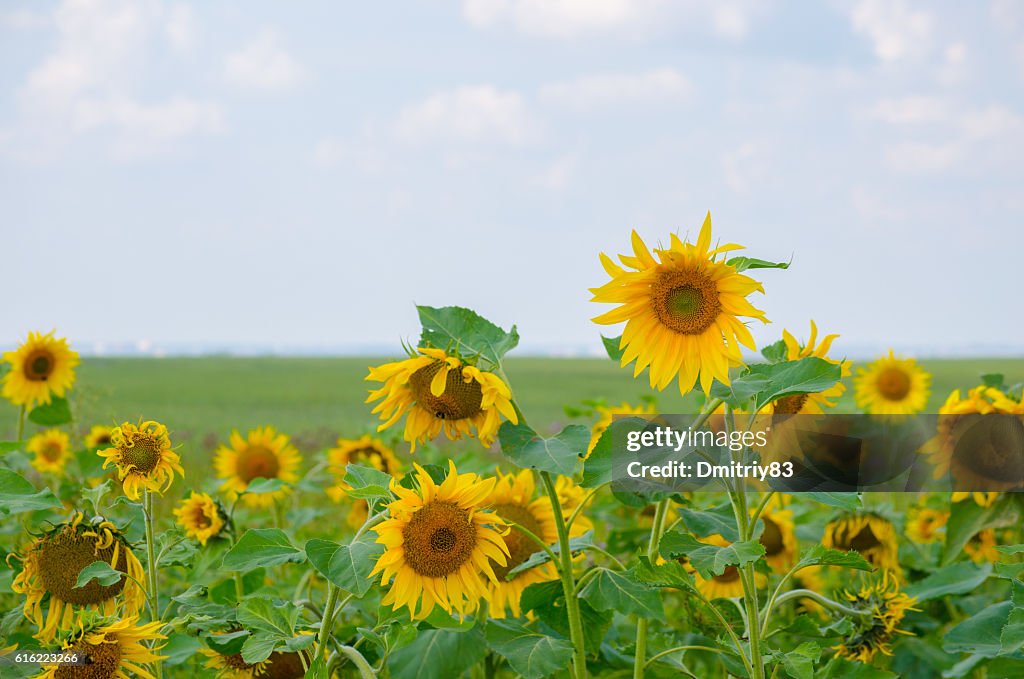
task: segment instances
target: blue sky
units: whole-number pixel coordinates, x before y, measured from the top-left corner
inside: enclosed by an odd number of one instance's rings
[[[960,3],[866,0],[821,3],[637,0],[483,0],[384,3],[193,3],[70,0],[4,4],[0,12],[0,180],[5,278],[12,283],[0,321],[0,345],[14,344],[30,329],[57,329],[84,350],[128,346],[372,350],[418,335],[413,303],[469,305],[503,326],[518,322],[527,351],[584,352],[601,348],[587,289],[606,280],[596,254],[624,252],[633,227],[650,241],[695,232],[710,209],[718,238],[745,244],[754,257],[794,260],[790,271],[764,273],[765,296],[755,301],[774,322],[754,331],[760,343],[774,340],[785,326],[805,337],[808,318],[843,336],[836,348],[851,355],[890,346],[919,353],[1024,352],[1024,319],[1020,313],[1024,150],[1024,3]]]

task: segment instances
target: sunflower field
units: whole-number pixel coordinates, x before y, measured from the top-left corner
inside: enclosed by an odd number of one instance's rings
[[[0,676],[92,679],[197,677],[288,679],[342,677],[406,679],[644,677],[843,678],[1024,677],[1024,545],[1020,467],[1024,438],[1023,390],[992,371],[948,393],[934,418],[937,442],[919,451],[945,479],[982,458],[995,481],[948,492],[788,492],[773,485],[726,478],[711,491],[624,490],[618,475],[623,426],[658,421],[660,392],[679,390],[691,424],[743,443],[729,450],[734,467],[769,461],[767,449],[747,438],[762,417],[818,416],[845,410],[880,418],[914,417],[926,410],[933,379],[916,360],[891,353],[859,367],[832,350],[836,334],[784,329],[775,343],[757,348],[747,323],[769,323],[755,302],[765,276],[796,275],[787,263],[734,254],[742,246],[713,239],[710,214],[693,240],[674,234],[652,249],[633,231],[628,255],[600,257],[608,278],[591,289],[598,325],[621,328],[603,341],[610,357],[650,387],[642,400],[595,393],[584,403],[563,403],[571,423],[554,431],[531,419],[531,402],[517,400],[516,375],[505,358],[520,342],[516,327],[505,330],[467,308],[419,306],[420,336],[365,375],[365,424],[320,449],[301,444],[273,424],[223,433],[210,460],[175,441],[175,424],[154,411],[141,421],[78,422],[75,387],[80,358],[66,338],[34,332],[3,358],[2,395],[18,419],[15,437],[0,443],[0,543],[7,558],[0,574]],[[941,438],[967,417],[1001,415],[998,438],[963,454],[946,449]]]

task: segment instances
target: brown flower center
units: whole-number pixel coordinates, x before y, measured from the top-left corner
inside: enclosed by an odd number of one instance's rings
[[[759,541],[764,547],[767,556],[773,556],[784,551],[785,545],[782,532],[778,524],[773,520],[765,515],[761,517],[764,525],[764,529]]]
[[[911,380],[909,374],[902,369],[894,368],[885,368],[878,376],[876,382],[876,386],[879,392],[887,399],[893,401],[899,401],[903,399],[908,395],[911,385]]]
[[[442,501],[432,501],[414,513],[403,530],[403,537],[406,562],[417,574],[428,577],[444,577],[455,573],[471,556],[476,545],[476,530],[466,510],[453,503]]]
[[[809,398],[809,394],[796,394],[794,395],[786,396],[774,401],[774,413],[779,415],[798,414],[804,406]]]
[[[65,665],[57,667],[54,677],[58,679],[111,679],[116,676],[123,676],[119,671],[122,654],[120,644],[116,639],[94,645],[89,643],[82,639],[64,653],[77,653],[81,660],[84,656],[84,664],[76,665]]]
[[[299,653],[287,653],[274,651],[269,658],[260,679],[301,679],[306,675]]]
[[[280,462],[275,452],[262,445],[248,445],[238,454],[237,463],[237,473],[240,479],[247,483],[258,477],[270,479],[278,477],[280,470]]]
[[[721,583],[731,583],[739,580],[740,576],[737,566],[727,566],[721,575],[713,576],[714,581]]]
[[[418,404],[439,419],[448,420],[458,420],[471,418],[481,412],[482,392],[481,385],[474,380],[464,381],[462,368],[450,369],[447,374],[444,392],[440,396],[436,396],[431,392],[430,385],[433,378],[441,367],[441,362],[437,361],[414,372],[410,377],[410,387]]]
[[[713,324],[722,309],[716,283],[700,271],[683,271],[663,272],[651,286],[651,302],[653,310],[662,324],[678,333],[688,335],[700,335]]]
[[[55,366],[55,361],[53,355],[45,349],[35,351],[28,356],[23,365],[23,371],[26,378],[32,381],[46,381],[51,375]]]
[[[40,451],[41,457],[50,462],[55,462],[61,459],[63,451],[63,447],[58,442],[52,441],[45,442]]]
[[[377,449],[371,446],[359,448],[352,451],[349,456],[350,463],[357,464],[362,464],[366,463],[375,468],[381,471],[390,472],[387,460]]]
[[[880,542],[872,530],[870,526],[864,526],[857,534],[850,538],[846,547],[857,551],[862,552],[870,550],[881,545]]]
[[[240,653],[229,655],[222,655],[221,658],[223,662],[228,668],[243,670],[252,668],[256,666],[245,662]]]
[[[143,435],[137,435],[131,444],[120,448],[120,467],[132,467],[134,472],[147,474],[155,469],[161,458],[162,448],[160,442],[154,438]]]
[[[109,586],[101,586],[95,578],[82,588],[74,588],[81,570],[95,561],[111,563],[116,542],[105,549],[95,550],[96,538],[83,536],[69,526],[65,526],[62,530],[43,539],[39,552],[38,564],[44,589],[56,598],[75,605],[96,604],[111,599],[124,589],[126,579],[122,578],[119,582]],[[127,545],[121,541],[116,570],[127,573]]]
[[[212,525],[212,521],[207,515],[205,511],[205,507],[201,505],[197,505],[193,510],[192,522],[195,527],[202,529],[208,528]]]
[[[496,563],[492,563],[494,573],[499,581],[505,581],[509,571],[523,563],[540,548],[518,527],[513,527],[509,533],[504,536],[505,543],[509,551],[509,555],[506,567]],[[539,522],[527,508],[520,505],[510,504],[498,504],[493,507],[494,511],[503,519],[520,525],[535,535],[541,536],[543,531]]]

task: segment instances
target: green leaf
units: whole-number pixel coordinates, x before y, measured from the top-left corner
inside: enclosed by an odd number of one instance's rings
[[[950,653],[970,653],[990,658],[999,654],[1002,648],[1001,633],[1009,618],[1013,606],[1012,602],[1007,601],[983,609],[977,614],[960,623],[947,632],[944,637],[943,650]]]
[[[694,578],[682,565],[675,561],[670,561],[663,564],[652,564],[648,558],[641,556],[638,564],[630,570],[630,576],[639,582],[662,588],[672,588],[692,593],[696,592],[696,588]]]
[[[735,542],[725,548],[700,542],[692,535],[676,531],[671,531],[662,537],[658,550],[665,559],[672,560],[686,555],[694,567],[703,578],[708,579],[717,575],[722,575],[728,566],[741,566],[756,561],[765,554],[765,548],[757,541],[747,541]]]
[[[197,638],[182,634],[170,634],[167,642],[160,650],[160,654],[166,656],[166,659],[162,661],[165,666],[177,666],[183,664],[199,653],[201,647],[201,643]]]
[[[250,481],[243,493],[256,495],[273,493],[279,491],[288,485],[283,480],[276,478],[270,478],[256,477]]]
[[[1016,544],[1014,545],[1002,545],[996,546],[996,550],[1003,554],[1012,555],[1022,553],[1024,553],[1024,544]]]
[[[602,335],[601,338],[609,358],[615,361],[620,361],[624,353],[624,349],[620,349],[621,336],[610,338]]]
[[[243,571],[261,567],[270,567],[292,562],[298,563],[304,560],[304,553],[293,545],[286,534],[279,529],[249,529],[242,537],[223,557],[222,567],[229,571]]]
[[[392,652],[387,661],[388,670],[394,679],[450,679],[461,676],[464,672],[481,661],[486,653],[486,645],[483,633],[477,628],[468,632],[460,632],[438,629],[420,631],[409,644]]]
[[[38,405],[29,412],[28,419],[32,422],[38,425],[48,427],[54,427],[66,424],[72,422],[72,416],[68,401],[64,398],[54,396],[50,403]]]
[[[905,587],[905,593],[921,602],[939,598],[949,595],[965,594],[972,591],[983,583],[992,573],[992,565],[987,563],[980,565],[970,561],[963,561],[941,568],[923,579]]]
[[[310,665],[303,678],[304,679],[330,679],[328,675],[327,663],[326,656],[318,654]]]
[[[530,555],[525,561],[508,571],[506,578],[510,580],[520,573],[527,570],[550,561],[550,557],[547,552],[542,549]],[[569,545],[570,553],[574,554],[588,547],[593,545],[593,531],[588,531],[582,535],[569,539]],[[548,546],[556,556],[560,554],[560,547],[557,543]]]
[[[244,642],[241,648],[241,654],[242,658],[246,663],[255,664],[263,662],[269,658],[279,644],[281,643],[279,639],[271,635],[263,633],[256,633],[249,636]]]
[[[1019,651],[1024,645],[1024,608],[1014,608],[1010,613],[1009,617],[1006,624],[1001,631],[1000,636],[1000,654],[1005,655]]]
[[[986,387],[993,387],[997,389],[1002,389],[1005,384],[1005,378],[1003,374],[995,373],[987,373],[980,376],[981,383]]]
[[[807,567],[820,565],[829,566],[836,566],[860,570],[869,571],[874,568],[858,553],[853,551],[845,552],[824,547],[817,543],[801,557],[797,564],[797,570]]]
[[[248,663],[257,663],[266,660],[275,649],[277,645],[293,638],[300,611],[292,602],[274,601],[265,597],[252,597],[244,600],[238,610],[238,622],[253,635],[245,641],[241,651],[244,660]]]
[[[773,262],[765,260],[741,256],[732,258],[727,260],[726,264],[735,268],[738,273],[749,269],[788,269],[792,262]]]
[[[569,425],[553,438],[544,439],[525,423],[516,424],[506,421],[499,430],[499,440],[503,453],[519,467],[534,469],[567,476],[575,476],[581,465],[581,459],[589,444],[590,436],[590,429],[582,425]]]
[[[0,441],[0,455],[6,454],[12,452],[23,449],[25,442],[19,441]]]
[[[770,363],[778,363],[786,360],[788,353],[787,346],[782,339],[761,348],[761,355]]]
[[[0,516],[33,511],[62,508],[63,504],[48,487],[39,491],[26,479],[14,472],[6,469],[0,469]]]
[[[859,493],[843,492],[813,491],[807,492],[792,493],[797,497],[804,497],[825,505],[847,511],[852,511],[861,507],[862,503]]]
[[[565,599],[561,583],[557,581],[534,583],[527,587],[521,596],[520,603],[524,614],[533,611],[543,622],[565,638],[570,636],[568,619],[565,609]],[[593,654],[597,653],[611,624],[613,615],[609,612],[595,610],[586,600],[580,599],[579,606],[584,635],[584,646],[588,653]]]
[[[456,352],[461,356],[467,358],[478,356],[488,362],[491,367],[498,367],[503,356],[518,345],[519,336],[515,325],[507,332],[471,310],[460,307],[448,307],[436,308],[425,306],[417,306],[422,329],[420,345],[433,347]]]
[[[898,675],[887,670],[835,657],[823,668],[819,672],[819,676],[815,679],[899,679]]]
[[[374,585],[369,576],[377,559],[384,551],[384,547],[374,542],[370,535],[365,534],[348,546],[321,539],[314,539],[307,542],[305,546],[306,555],[315,569],[331,582],[346,591],[361,597]]]
[[[584,462],[583,475],[581,486],[591,488],[613,481],[614,457],[616,452],[614,442],[617,437],[619,441],[625,441],[625,432],[641,429],[648,424],[648,420],[637,417],[628,417],[615,420],[605,429],[591,453]]]
[[[803,642],[793,650],[785,653],[783,657],[783,668],[792,679],[814,679],[814,665],[820,657],[821,650],[817,643],[809,642]]]
[[[991,507],[982,507],[971,501],[953,503],[946,529],[946,538],[941,565],[949,564],[959,556],[965,544],[980,531],[986,528],[997,528],[1020,523],[1020,512],[1018,506],[1014,501],[1013,494],[1002,495]]]
[[[79,573],[74,588],[77,589],[85,586],[91,581],[95,579],[99,585],[106,587],[112,586],[119,582],[125,577],[123,573],[114,569],[106,562],[97,560],[84,567]]]
[[[352,464],[347,464],[346,469],[346,474],[343,481],[352,487],[346,492],[350,497],[369,500],[378,499],[391,499],[391,493],[389,488],[392,477],[385,472],[369,467]]]
[[[687,529],[692,533],[700,537],[706,537],[710,535],[719,534],[726,540],[732,542],[738,540],[739,536],[734,512],[731,503],[725,503],[704,511],[700,511],[684,508],[680,509],[680,514]]]
[[[768,379],[768,384],[755,394],[754,405],[759,410],[770,402],[787,396],[822,392],[834,386],[841,378],[841,366],[817,357],[806,357],[795,361],[787,361],[774,364],[756,364],[749,367],[750,374]]]
[[[223,655],[232,655],[240,653],[245,640],[249,638],[250,634],[246,629],[222,634],[208,634],[203,637],[210,648]]]
[[[664,610],[659,592],[639,583],[623,574],[600,567],[580,592],[580,596],[591,604],[594,609],[600,611],[616,611],[626,614],[635,614],[643,618],[664,619]]]
[[[497,620],[489,620],[485,630],[486,641],[491,650],[505,657],[513,670],[525,679],[542,679],[568,667],[574,651],[571,643],[563,639],[559,639],[536,632],[515,621]]]

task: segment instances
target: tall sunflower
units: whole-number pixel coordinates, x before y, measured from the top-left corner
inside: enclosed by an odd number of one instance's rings
[[[26,341],[14,351],[4,353],[3,359],[10,364],[10,369],[3,379],[2,395],[14,404],[30,408],[38,404],[49,404],[54,396],[61,397],[73,386],[75,379],[74,369],[79,363],[79,355],[68,347],[67,339],[55,337],[53,331],[46,334],[30,332]]]
[[[241,495],[243,503],[251,507],[268,507],[287,496],[291,489],[287,486],[275,492],[263,494],[242,494],[248,487],[250,482],[257,478],[279,479],[287,484],[294,484],[299,480],[298,469],[302,459],[297,449],[290,443],[287,435],[278,432],[271,426],[265,426],[249,431],[244,439],[236,430],[230,435],[230,446],[222,445],[218,450],[214,461],[217,477],[225,479],[221,488],[232,502]]]
[[[357,439],[338,438],[335,448],[328,449],[328,469],[336,483],[325,491],[334,502],[340,502],[350,488],[343,480],[347,472],[347,465],[352,464],[370,467],[394,476],[399,476],[401,466],[392,449],[378,438],[365,435]]]
[[[792,509],[780,509],[769,506],[762,513],[760,517],[764,527],[759,541],[765,548],[766,561],[776,572],[785,573],[794,565],[797,549],[797,543]]]
[[[163,647],[152,644],[167,638],[160,630],[162,623],[158,621],[139,625],[136,615],[115,620],[111,619],[93,621],[87,625],[79,621],[79,628],[62,640],[62,649],[66,652],[72,652],[87,660],[84,664],[49,667],[35,679],[130,679],[134,676],[140,679],[156,679],[148,667],[167,658],[155,652]]]
[[[586,455],[588,459],[601,437],[617,416],[644,415],[654,414],[656,410],[652,404],[647,404],[640,406],[633,406],[626,402],[622,402],[619,406],[608,406],[598,405],[594,411],[600,416],[591,429],[592,434]]]
[[[173,451],[167,428],[156,421],[146,421],[137,426],[126,422],[111,431],[111,447],[96,453],[105,459],[103,469],[113,464],[117,467],[119,478],[122,482],[125,495],[132,500],[138,500],[142,488],[161,494],[169,488],[173,481],[175,472],[184,477],[184,473],[178,454]]]
[[[823,409],[834,407],[838,398],[845,392],[846,386],[840,381],[825,391],[817,393],[801,394],[784,397],[773,402],[762,412],[780,414],[823,414]],[[844,379],[851,374],[851,360],[836,360],[829,357],[828,353],[834,340],[840,336],[835,333],[824,337],[816,344],[818,329],[815,322],[810,320],[810,333],[806,344],[801,345],[788,330],[783,330],[783,340],[787,351],[786,360],[793,361],[808,357],[817,357],[841,367],[841,375]]]
[[[867,577],[858,591],[844,591],[843,597],[851,607],[870,612],[872,616],[866,621],[855,621],[854,629],[835,648],[837,656],[864,663],[871,663],[876,654],[892,655],[891,643],[896,635],[910,635],[911,633],[897,628],[908,610],[914,610],[913,605],[916,600],[901,592],[898,579],[888,571],[884,571],[879,575]]]
[[[209,494],[192,491],[190,497],[182,500],[177,508],[172,511],[188,537],[195,539],[204,547],[211,538],[218,537],[226,526],[227,516],[223,509]]]
[[[858,407],[873,415],[911,415],[923,411],[926,406],[930,392],[931,375],[920,367],[913,358],[902,359],[896,357],[891,349],[888,356],[880,358],[867,366],[858,369],[854,382],[855,398]]]
[[[118,599],[123,601],[124,615],[133,615],[139,612],[145,600],[145,594],[140,585],[144,577],[143,569],[123,535],[113,523],[99,518],[86,523],[82,512],[76,512],[67,523],[61,524],[33,540],[21,553],[22,570],[13,580],[11,590],[26,597],[22,613],[40,629],[36,637],[45,642],[52,640],[58,631],[70,629],[77,611],[88,608],[109,616],[116,612]],[[113,568],[129,576],[112,585],[104,586],[94,579],[82,588],[75,587],[79,573],[83,568],[98,560],[106,562]],[[48,595],[48,612],[43,615],[43,599]]]
[[[107,448],[111,443],[111,436],[114,428],[104,425],[93,425],[85,438],[85,446],[88,448]]]
[[[558,536],[552,503],[546,495],[536,497],[534,474],[529,470],[522,470],[517,473],[508,475],[498,472],[497,482],[483,503],[504,520],[516,524],[503,538],[509,554],[505,565],[495,562],[491,564],[497,580],[488,583],[490,607],[489,614],[492,618],[504,618],[509,611],[513,617],[521,617],[520,598],[525,588],[534,583],[556,580],[558,575],[553,563],[548,562],[508,577],[509,572],[526,561],[532,554],[541,549],[519,527],[523,527],[549,544],[556,543]],[[577,486],[569,478],[559,477],[555,487],[564,517],[576,509],[583,497]],[[581,513],[574,522],[569,537],[576,537],[591,529],[593,525]]]
[[[928,544],[941,540],[942,536],[941,532],[948,521],[950,515],[949,511],[924,507],[916,510],[910,516],[906,526],[906,535],[917,544]]]
[[[451,440],[476,436],[485,447],[492,446],[503,416],[514,423],[518,422],[508,385],[497,375],[470,364],[459,357],[437,348],[419,347],[417,356],[371,368],[365,380],[385,383],[380,389],[371,390],[366,402],[381,401],[371,411],[385,421],[377,427],[379,432],[389,428],[405,415],[404,440],[410,443],[413,453],[417,445],[437,436],[443,432]]]
[[[62,473],[71,454],[68,434],[56,429],[51,429],[35,435],[28,441],[27,450],[34,455],[31,463],[34,468],[41,472],[50,472],[58,474]]]
[[[396,609],[408,607],[412,619],[423,619],[437,606],[449,613],[456,612],[461,617],[476,610],[481,599],[490,600],[491,594],[485,582],[498,583],[492,564],[508,565],[509,551],[502,536],[508,532],[505,522],[492,512],[483,511],[482,503],[496,486],[496,479],[483,479],[472,473],[458,474],[453,461],[449,460],[449,476],[438,486],[421,466],[415,465],[418,488],[412,491],[392,481],[391,490],[399,497],[388,505],[389,517],[374,528],[378,535],[377,542],[386,546],[371,572],[371,577],[380,573],[382,585],[391,585],[381,602]]]
[[[764,312],[752,306],[746,297],[756,291],[764,293],[761,284],[715,257],[742,246],[728,244],[712,249],[711,217],[708,213],[695,244],[683,242],[673,233],[668,249],[655,248],[656,260],[636,231],[632,235],[633,256],[619,255],[627,271],[602,252],[601,263],[612,280],[600,287],[591,289],[594,302],[622,305],[593,319],[598,324],[626,323],[620,342],[622,367],[635,360],[634,378],[649,366],[650,387],[662,390],[677,376],[680,393],[687,394],[698,381],[706,395],[714,379],[729,385],[728,368],[743,365],[740,343],[752,350],[756,348],[752,335],[739,317],[749,317],[767,323]]]
[[[880,515],[873,512],[856,512],[843,514],[826,525],[822,545],[828,548],[844,551],[855,550],[871,564],[879,568],[892,571],[898,575],[901,571],[898,559],[898,547],[896,531],[892,523]]]

